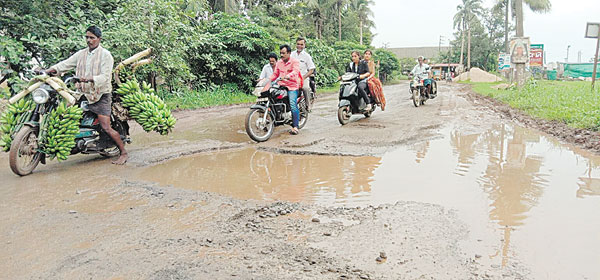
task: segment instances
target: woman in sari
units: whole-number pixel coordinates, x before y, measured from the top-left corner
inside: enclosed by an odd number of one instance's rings
[[[381,81],[375,76],[375,64],[372,57],[372,51],[367,49],[364,53],[364,59],[368,64],[370,75],[368,78],[368,86],[372,96],[374,97],[376,103],[380,105],[383,112],[385,109],[386,101],[383,93]]]

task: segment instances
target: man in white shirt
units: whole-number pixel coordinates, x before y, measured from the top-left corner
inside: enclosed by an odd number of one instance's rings
[[[278,58],[276,54],[272,52],[268,55],[269,63],[265,64],[263,68],[258,80],[260,82],[261,80],[270,78],[273,74],[274,69]]]
[[[432,82],[430,78],[431,70],[429,65],[424,63],[424,59],[425,60],[423,56],[419,56],[418,59],[418,64],[412,69],[411,74],[416,76],[417,78],[425,80],[424,81],[424,85],[427,89],[427,92],[430,93],[431,91],[431,82]]]
[[[311,111],[314,100],[314,94],[310,87],[310,82],[309,78],[313,74],[316,67],[311,56],[306,52],[305,48],[306,44],[306,40],[302,37],[298,37],[296,41],[296,51],[292,52],[291,57],[297,59],[300,63],[300,69],[303,81],[303,85],[302,89],[307,99],[307,104],[309,112]]]

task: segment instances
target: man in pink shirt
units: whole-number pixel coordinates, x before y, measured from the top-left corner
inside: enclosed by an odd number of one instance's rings
[[[287,87],[292,115],[292,128],[290,133],[294,135],[298,134],[299,130],[298,128],[299,118],[299,110],[297,100],[299,92],[298,89],[302,87],[302,81],[300,71],[300,61],[290,57],[292,51],[290,45],[282,45],[280,48],[280,55],[281,59],[276,63],[274,73],[269,80],[274,81],[278,78],[280,78],[279,85]]]

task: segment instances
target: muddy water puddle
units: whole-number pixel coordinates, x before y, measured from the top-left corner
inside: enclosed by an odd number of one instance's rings
[[[506,124],[494,126],[485,132],[467,133],[446,128],[441,130],[442,137],[399,149],[379,157],[355,157],[292,155],[273,154],[251,148],[185,157],[142,169],[132,175],[136,179],[184,188],[216,192],[244,199],[304,201],[328,205],[360,206],[369,204],[392,203],[400,200],[433,203],[456,209],[460,218],[469,224],[470,236],[477,245],[471,247],[472,253],[481,255],[480,261],[504,266],[512,260],[519,260],[532,270],[532,276],[537,279],[598,279],[600,275],[600,220],[597,216],[600,211],[600,157],[561,144],[532,130]]]

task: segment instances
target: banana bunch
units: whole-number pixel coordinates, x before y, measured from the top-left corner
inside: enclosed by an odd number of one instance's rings
[[[26,99],[24,98],[17,102],[8,106],[5,111],[0,118],[0,145],[5,152],[9,152],[12,141],[13,136],[22,126],[29,118],[33,109],[36,107],[32,99]]]
[[[83,115],[82,109],[77,106],[68,107],[65,102],[61,102],[57,108],[48,115],[44,127],[43,151],[53,159],[55,157],[60,161],[66,160],[72,149],[75,145],[75,137],[79,132],[80,121]]]
[[[119,94],[123,106],[128,109],[129,115],[141,125],[146,132],[155,131],[163,135],[167,134],[172,130],[177,120],[172,116],[171,112],[161,98],[157,96],[151,86],[143,81],[141,89],[139,83],[135,80],[131,80],[124,83],[115,91]]]

